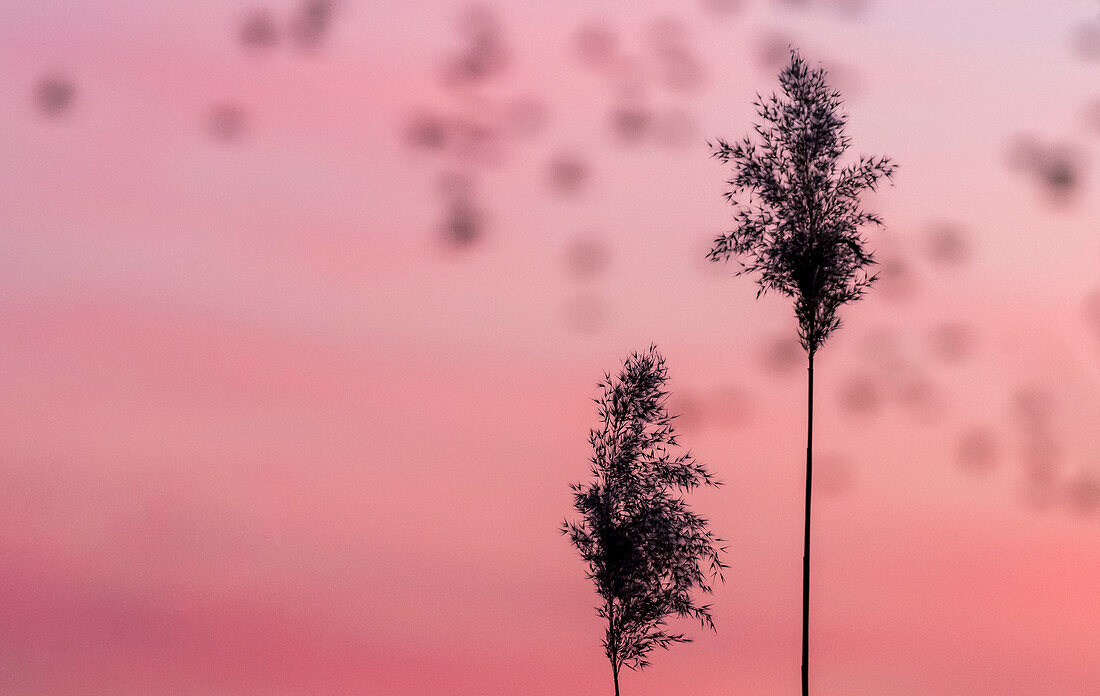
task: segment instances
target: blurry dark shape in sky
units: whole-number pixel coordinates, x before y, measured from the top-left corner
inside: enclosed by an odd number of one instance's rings
[[[567,272],[574,278],[581,280],[591,280],[602,274],[610,264],[610,252],[603,243],[589,238],[574,239],[567,247],[565,251],[565,264]]]
[[[450,248],[465,249],[480,241],[483,236],[485,223],[484,214],[474,204],[468,193],[455,196],[449,205],[443,231],[444,240]]]
[[[212,140],[222,143],[236,143],[243,139],[247,129],[247,116],[243,108],[238,105],[230,103],[220,103],[212,106],[207,116],[206,123],[206,129],[209,136]]]
[[[505,127],[513,134],[528,138],[538,135],[546,126],[549,120],[549,108],[546,103],[533,96],[517,96],[507,101],[503,108],[503,119]]]
[[[743,0],[701,0],[701,5],[704,11],[714,15],[723,16],[730,16],[739,12],[742,8]]]
[[[312,50],[319,46],[330,28],[335,10],[335,0],[302,0],[291,21],[289,33],[296,45],[303,50]]]
[[[248,49],[267,49],[276,45],[279,39],[277,25],[269,10],[265,8],[255,8],[246,15],[240,26],[239,35],[239,40],[242,46]]]
[[[1055,397],[1051,389],[1038,385],[1030,384],[1018,387],[1013,396],[1013,407],[1015,415],[1021,420],[1023,425],[1033,430],[1045,427],[1053,415],[1055,403]]]
[[[470,164],[485,165],[496,165],[501,163],[505,156],[503,144],[497,131],[491,126],[481,122],[462,118],[450,120],[448,125],[449,131],[450,154],[460,161]]]
[[[817,456],[814,465],[814,493],[826,499],[835,499],[843,497],[852,491],[855,475],[855,468],[848,458],[835,452],[827,452]]]
[[[775,336],[764,345],[761,352],[761,363],[768,372],[774,374],[785,373],[789,374],[795,372],[803,363],[804,358],[801,346],[796,338],[784,334]]]
[[[605,301],[600,297],[591,293],[584,293],[567,301],[564,308],[564,319],[567,327],[576,333],[588,335],[597,333],[607,325],[610,312]]]
[[[1044,144],[1030,136],[1025,135],[1014,138],[1010,143],[1008,149],[1008,162],[1010,166],[1031,177],[1052,202],[1060,204],[1066,203],[1079,187],[1082,177],[1083,161],[1072,146],[1061,144]]]
[[[994,469],[998,463],[1000,451],[997,435],[988,426],[980,425],[975,425],[967,428],[958,435],[955,444],[955,458],[960,467],[965,470],[977,473],[985,473]]]
[[[969,261],[971,256],[971,250],[963,232],[957,225],[949,223],[937,223],[929,230],[927,236],[927,254],[930,261],[937,266],[954,266],[961,265]]]
[[[752,395],[744,389],[731,386],[718,387],[712,394],[705,407],[708,423],[712,422],[717,426],[724,429],[734,429],[742,427],[751,420],[752,410]]]
[[[830,86],[839,90],[844,96],[846,102],[859,101],[863,96],[863,81],[858,71],[855,67],[831,60],[824,60],[823,64],[827,71],[830,81]]]
[[[809,8],[812,0],[773,0],[773,3],[777,5],[794,9],[803,10]]]
[[[757,67],[768,73],[776,72],[786,65],[790,56],[790,51],[795,45],[794,39],[788,35],[772,31],[761,38],[756,48],[755,53]]]
[[[1083,515],[1091,515],[1100,510],[1100,479],[1094,474],[1083,473],[1074,477],[1067,485],[1067,502],[1074,511]]]
[[[872,414],[878,411],[882,402],[882,396],[879,383],[871,376],[867,374],[857,374],[849,377],[841,388],[839,396],[841,408],[848,412],[865,415]]]
[[[658,79],[670,90],[681,92],[695,90],[702,86],[705,80],[705,70],[701,63],[691,52],[688,29],[682,21],[673,17],[666,16],[654,19],[647,28],[646,37],[652,52],[658,62]]]
[[[700,62],[684,47],[670,46],[661,49],[659,53],[660,66],[659,73],[659,78],[664,85],[671,90],[679,92],[696,91],[705,84],[705,70]]]
[[[579,59],[587,66],[593,68],[605,68],[610,65],[618,47],[618,37],[611,28],[601,24],[589,23],[578,28],[574,37],[575,50]]]
[[[56,118],[65,114],[71,108],[75,95],[75,86],[69,78],[59,75],[49,75],[40,79],[34,88],[33,99],[39,113],[48,118]]]
[[[652,125],[653,137],[658,144],[666,147],[677,148],[687,146],[694,140],[702,143],[702,138],[696,138],[698,129],[692,115],[683,109],[671,108],[657,115]]]
[[[1100,16],[1089,21],[1081,23],[1073,30],[1072,39],[1072,47],[1075,54],[1082,60],[1090,62],[1100,61]]]
[[[914,298],[917,288],[917,278],[909,263],[899,256],[884,256],[877,267],[878,281],[875,287],[885,299],[892,302],[906,302]]]
[[[702,429],[706,423],[705,415],[698,399],[694,392],[683,389],[677,389],[670,392],[669,401],[669,413],[676,417],[673,422],[674,427],[682,431],[697,431]]]
[[[443,119],[433,114],[423,113],[412,117],[406,129],[406,142],[414,148],[437,151],[444,149],[448,141],[448,132],[447,125]]]
[[[960,323],[942,323],[932,327],[930,334],[930,346],[933,357],[940,362],[948,364],[957,364],[967,359],[973,355],[976,340],[972,330],[967,325]]]
[[[558,154],[550,159],[547,165],[547,182],[552,191],[561,195],[574,195],[581,191],[588,181],[589,173],[587,164],[577,156],[569,154]]]
[[[635,144],[643,140],[652,126],[652,115],[640,105],[623,105],[615,106],[611,112],[611,124],[613,133],[619,142],[623,144]]]
[[[931,425],[941,420],[947,410],[947,403],[940,390],[935,383],[925,376],[915,372],[901,374],[892,389],[895,400],[921,425]]]
[[[444,75],[445,84],[462,85],[481,81],[501,74],[508,66],[510,55],[504,40],[499,21],[494,11],[485,5],[475,5],[466,9],[461,18],[459,28],[466,42],[464,49],[448,63]]]

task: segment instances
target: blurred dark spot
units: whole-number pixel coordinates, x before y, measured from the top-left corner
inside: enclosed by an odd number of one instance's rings
[[[721,387],[714,391],[707,407],[708,419],[712,421],[720,428],[731,429],[742,427],[750,420],[751,412],[751,395],[746,390],[734,387]]]
[[[593,279],[605,271],[609,264],[610,258],[609,252],[605,245],[592,239],[576,239],[567,246],[565,256],[565,265],[569,274],[575,278],[583,280]]]
[[[584,294],[571,299],[567,302],[564,309],[564,317],[567,327],[580,334],[593,334],[604,328],[608,321],[609,311],[604,299],[592,294]]]
[[[232,143],[240,141],[244,137],[247,127],[247,116],[244,110],[239,105],[228,103],[222,103],[212,106],[206,118],[206,131],[212,140],[223,143]]]
[[[659,50],[660,67],[659,78],[664,85],[671,90],[682,92],[697,90],[705,84],[705,70],[701,63],[684,47],[676,46],[667,46]]]
[[[1051,390],[1045,387],[1033,384],[1022,386],[1017,388],[1013,397],[1013,406],[1015,414],[1024,424],[1032,428],[1038,428],[1045,425],[1053,414],[1055,402],[1055,396]]]
[[[907,374],[902,376],[894,386],[894,397],[920,424],[929,425],[942,419],[947,409],[947,405],[942,396],[937,386],[928,378],[918,374]]]
[[[845,101],[859,100],[863,94],[863,82],[856,68],[830,60],[823,63],[826,68],[829,86],[840,91]]]
[[[467,248],[480,241],[484,231],[484,215],[467,196],[458,196],[450,203],[443,231],[444,240],[451,248]]]
[[[1086,474],[1081,474],[1069,482],[1067,489],[1068,502],[1073,509],[1080,514],[1086,515],[1095,513],[1100,507],[1100,480],[1095,476],[1090,476]]]
[[[637,143],[645,136],[651,125],[651,116],[646,110],[639,106],[632,106],[622,105],[613,109],[611,113],[611,121],[612,129],[618,140],[623,143],[630,144]]]
[[[669,412],[676,417],[672,424],[679,430],[690,431],[700,431],[705,423],[705,415],[696,396],[690,391],[681,389],[670,394],[670,400]]]
[[[715,15],[724,16],[729,16],[738,12],[742,7],[742,0],[702,0],[701,4],[705,11]]]
[[[239,40],[242,46],[249,48],[270,48],[278,42],[278,29],[275,21],[267,9],[255,8],[247,14],[241,24],[239,34]]]
[[[1057,197],[1063,197],[1074,189],[1080,180],[1080,173],[1076,164],[1070,158],[1066,151],[1058,151],[1050,154],[1039,169],[1039,174],[1048,191]]]
[[[559,154],[549,161],[547,167],[547,181],[550,188],[556,193],[564,195],[573,195],[579,192],[587,182],[589,174],[587,166],[582,160],[575,156],[566,154]]]
[[[970,357],[973,353],[975,341],[973,333],[969,327],[960,323],[944,323],[932,328],[930,336],[931,351],[935,359],[947,364],[956,364]]]
[[[833,499],[842,497],[849,493],[853,487],[855,476],[855,468],[847,458],[837,453],[825,453],[814,458],[813,492],[825,498]]]
[[[903,302],[911,300],[916,293],[917,285],[916,275],[908,263],[899,257],[886,257],[879,263],[877,288],[879,292],[886,300],[894,302]]]
[[[442,150],[446,145],[448,138],[447,126],[443,119],[431,114],[419,114],[411,119],[406,129],[406,142],[414,147],[429,150]]]
[[[1054,203],[1065,203],[1078,188],[1082,178],[1082,161],[1074,148],[1068,145],[1044,144],[1029,136],[1017,136],[1009,145],[1007,158],[1009,166],[1029,176]]]
[[[794,9],[803,10],[809,7],[811,0],[773,0],[773,3],[779,5]]]
[[[773,337],[764,347],[761,356],[762,365],[771,373],[789,373],[801,366],[804,356],[803,350],[797,339],[787,335]]]
[[[41,114],[50,118],[56,118],[68,111],[72,104],[75,96],[75,87],[72,81],[65,77],[58,75],[52,75],[41,78],[35,87],[33,97],[36,106]]]
[[[702,65],[691,52],[687,26],[677,18],[667,16],[654,19],[647,29],[646,36],[650,49],[657,59],[659,66],[659,78],[665,86],[674,91],[686,91],[696,89],[704,83],[705,71]]]
[[[1081,59],[1087,61],[1093,61],[1100,60],[1100,19],[1095,19],[1079,24],[1074,30],[1072,36],[1072,46],[1075,54]]]
[[[549,119],[549,108],[545,103],[534,97],[522,96],[511,99],[505,106],[503,118],[506,126],[510,132],[523,137],[533,137],[544,129]]]
[[[580,60],[589,67],[600,68],[608,66],[611,62],[617,48],[618,40],[616,34],[608,27],[602,25],[589,23],[579,28],[574,36],[574,43],[577,54]]]
[[[460,18],[459,27],[466,41],[466,45],[462,52],[451,61],[445,70],[444,79],[447,84],[465,84],[471,82],[478,82],[502,73],[509,63],[509,51],[504,41],[499,21],[494,11],[485,4],[468,7]]]
[[[998,440],[994,432],[986,426],[972,426],[958,435],[955,445],[955,459],[960,466],[967,470],[977,472],[987,472],[996,467],[999,457],[999,449]]]
[[[861,414],[870,414],[876,412],[881,407],[882,397],[878,382],[871,375],[859,374],[848,377],[840,392],[840,405],[846,411]]]
[[[775,72],[789,63],[791,49],[795,44],[794,40],[788,35],[773,32],[762,38],[755,51],[756,63],[760,69],[770,72]]]
[[[931,262],[937,265],[960,265],[969,261],[971,252],[961,228],[949,223],[941,223],[936,225],[928,232],[927,241],[927,253]]]
[[[698,133],[697,128],[691,115],[682,109],[671,109],[659,115],[653,123],[653,132],[654,138],[658,144],[668,147],[682,147],[688,145]]]
[[[293,40],[300,48],[308,50],[316,48],[323,40],[330,27],[335,9],[335,0],[302,0],[296,13],[290,23],[290,34]]]

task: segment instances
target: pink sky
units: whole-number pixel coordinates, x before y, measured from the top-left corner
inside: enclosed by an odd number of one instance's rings
[[[709,3],[497,3],[495,9],[510,60],[502,74],[464,90],[439,84],[444,64],[463,48],[462,3],[341,1],[319,48],[304,52],[285,38],[269,49],[238,46],[237,27],[249,9],[265,6],[282,29],[300,3],[112,1],[0,4],[0,329],[0,497],[0,693],[143,696],[609,694],[611,684],[592,587],[558,525],[571,510],[568,483],[585,478],[596,381],[631,351],[657,342],[669,361],[674,409],[684,412],[682,439],[727,485],[695,500],[730,547],[728,577],[713,596],[717,632],[654,656],[651,669],[622,676],[624,694],[787,695],[798,690],[804,371],[781,360],[794,328],[787,303],[702,262],[709,238],[729,225],[722,167],[710,158],[704,139],[745,134],[754,93],[772,90],[775,70],[759,57],[774,36],[833,68],[846,93],[856,149],[892,155],[901,166],[896,185],[871,201],[890,229],[872,234],[885,278],[819,356],[811,676],[816,696],[1067,696],[1100,693],[1100,432],[1100,313],[1087,307],[1100,290],[1100,190],[1096,168],[1100,11],[1095,2],[873,0],[853,19],[837,8],[860,3],[744,1],[728,16]],[[498,136],[481,151],[430,153],[409,143],[414,119],[438,113],[473,120]],[[640,87],[626,97],[656,118],[681,116],[682,131],[624,146],[608,132],[622,71],[640,70]],[[457,249],[442,234],[449,210],[437,180],[446,171],[468,176],[483,225],[475,242]],[[701,80],[680,91],[664,85],[647,36],[678,22]],[[1025,142],[1067,150],[1077,182],[1057,196],[1009,155]],[[615,32],[617,56],[606,71],[585,66],[575,51],[577,30],[592,25]],[[35,107],[36,84],[51,74],[75,85],[72,105],[53,117]],[[245,116],[240,140],[218,143],[206,134],[212,106],[234,103]],[[542,104],[543,127],[525,136],[502,116],[518,98]],[[577,191],[556,191],[547,172],[560,159],[582,163]],[[607,256],[587,277],[566,265],[577,240]],[[960,239],[966,253],[945,260],[934,253],[940,229]],[[1024,398],[1048,404],[1036,422],[1020,416]],[[959,458],[976,439],[986,455]]]

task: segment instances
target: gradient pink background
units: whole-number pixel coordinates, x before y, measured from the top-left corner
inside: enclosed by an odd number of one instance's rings
[[[845,314],[846,326],[820,355],[811,671],[816,696],[1086,696],[1100,692],[1100,303],[1097,128],[1096,2],[1064,0],[876,1],[851,18],[828,2],[745,2],[726,15],[706,3],[511,2],[494,5],[511,58],[505,72],[465,96],[439,84],[441,68],[462,46],[460,3],[344,0],[319,48],[242,49],[236,31],[251,2],[38,1],[0,3],[0,409],[0,693],[16,695],[609,694],[611,684],[592,587],[558,526],[570,510],[569,482],[585,477],[596,380],[631,351],[656,342],[667,356],[685,441],[727,484],[695,500],[730,546],[727,580],[714,595],[716,635],[687,626],[698,642],[655,655],[650,670],[623,675],[624,694],[791,695],[798,687],[804,371],[774,356],[795,329],[786,303],[702,261],[709,239],[728,225],[723,168],[709,158],[704,139],[747,132],[754,92],[772,90],[775,70],[759,58],[770,43],[791,41],[832,68],[847,94],[856,149],[892,155],[901,166],[896,185],[871,201],[890,227],[871,236],[884,261],[882,286]],[[618,33],[620,50],[645,63],[647,26],[662,16],[682,22],[705,81],[685,94],[647,85],[648,104],[690,114],[688,138],[625,147],[608,134],[609,82],[576,58],[576,30],[595,22]],[[492,121],[490,105],[518,96],[541,99],[547,122],[535,137],[502,136],[489,162],[428,154],[408,141],[409,120],[438,110]],[[461,249],[445,243],[439,173],[469,172],[486,223],[477,242]],[[1019,137],[1070,147],[1081,179],[1058,198],[1008,162]],[[203,125],[209,105],[229,101],[244,109],[247,129],[237,143],[211,141]],[[76,85],[72,107],[51,119],[34,107],[35,83],[57,72]],[[934,263],[927,248],[940,224],[952,224],[970,251],[964,263]],[[567,251],[578,238],[605,250],[608,267],[585,280],[566,268]],[[558,195],[547,182],[548,161],[576,156],[587,173],[578,192]],[[1048,403],[1041,428],[1019,416],[1027,393]],[[282,23],[297,2],[264,3]],[[967,433],[979,433],[982,457],[966,456]],[[947,325],[965,339],[937,349]]]

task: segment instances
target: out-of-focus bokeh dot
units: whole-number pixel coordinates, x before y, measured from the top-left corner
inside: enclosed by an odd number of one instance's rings
[[[269,49],[278,44],[280,37],[280,31],[276,20],[268,8],[254,8],[248,12],[240,25],[239,36],[240,44],[249,49]]]
[[[960,467],[968,471],[978,473],[987,473],[991,471],[998,465],[1001,454],[1001,446],[995,431],[988,426],[976,425],[967,428],[958,435],[955,445],[955,457]]]
[[[565,266],[569,275],[579,280],[587,281],[597,278],[605,272],[610,265],[611,254],[605,243],[590,237],[576,238],[566,246],[564,258]]]
[[[68,78],[61,75],[53,74],[41,78],[35,86],[33,96],[35,106],[40,114],[48,118],[56,118],[65,114],[71,107],[74,101],[76,90],[74,83]]]
[[[307,51],[316,49],[324,40],[333,20],[336,9],[336,0],[301,0],[290,22],[289,34],[298,47]]]
[[[220,143],[237,143],[245,137],[248,127],[248,117],[243,107],[232,103],[219,103],[210,107],[209,111],[206,117],[205,129],[211,139]]]
[[[940,223],[931,227],[927,233],[926,252],[929,259],[936,266],[950,267],[964,264],[971,260],[972,251],[965,234],[958,225],[948,223]]]

